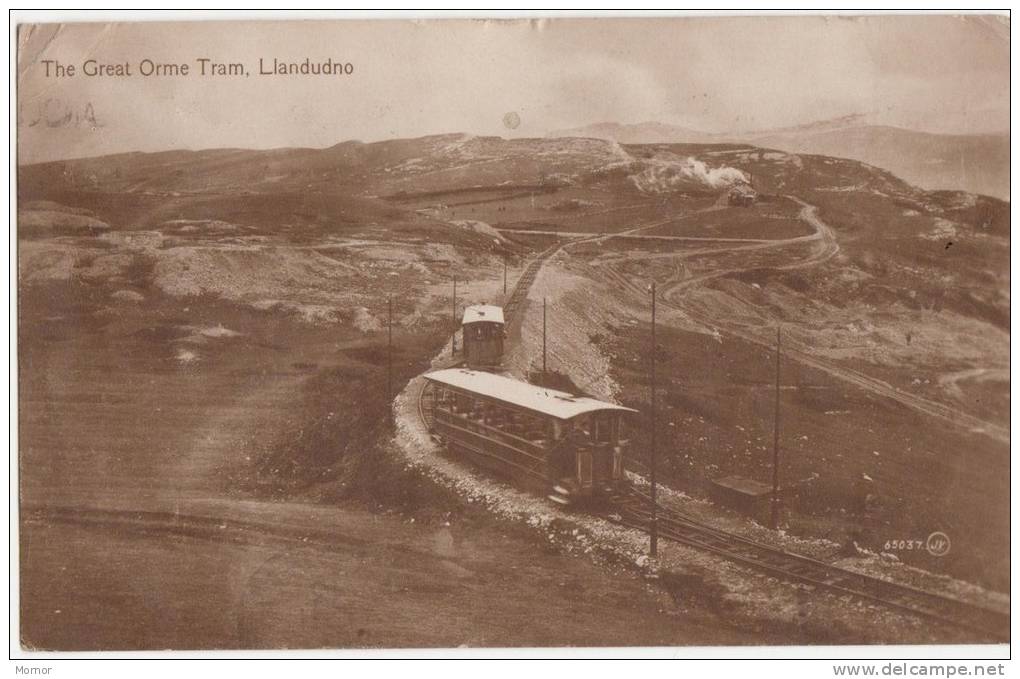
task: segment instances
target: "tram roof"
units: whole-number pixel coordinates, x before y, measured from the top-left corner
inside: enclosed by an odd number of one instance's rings
[[[487,372],[458,368],[451,368],[425,374],[426,379],[546,415],[565,420],[590,412],[609,410],[638,412],[629,408],[587,397],[574,396],[569,393],[534,385],[518,380]]]
[[[473,305],[465,308],[463,317],[462,324],[468,324],[478,322],[491,322],[504,324],[504,317],[502,307],[491,305]]]

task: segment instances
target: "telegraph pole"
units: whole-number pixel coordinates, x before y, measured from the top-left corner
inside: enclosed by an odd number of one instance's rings
[[[780,416],[780,363],[781,341],[781,328],[777,324],[776,333],[776,340],[775,392],[774,425],[773,474],[772,483],[771,510],[770,524],[774,531],[778,526],[778,501],[779,479],[779,438]]]
[[[455,358],[456,352],[456,332],[457,328],[456,307],[456,279],[454,276],[453,283],[452,310],[453,332],[451,339],[451,356]]]
[[[656,473],[656,389],[657,385],[656,372],[656,285],[654,280],[651,285],[652,306],[651,311],[651,416],[652,423],[651,430],[650,461],[651,507],[650,542],[650,554],[653,558],[657,556],[657,546],[658,532],[657,528]]]
[[[387,366],[387,400],[390,404],[389,412],[392,420],[392,400],[393,396],[392,381],[392,375],[393,335],[393,310],[392,295],[388,299],[388,343]]]
[[[503,258],[504,267],[503,284],[503,294],[505,299],[507,292],[507,277],[508,267],[507,256],[504,251]]]
[[[543,320],[542,343],[542,376],[543,386],[548,386],[546,371],[547,371],[546,332],[547,328],[546,319],[546,299],[544,296],[543,301]]]

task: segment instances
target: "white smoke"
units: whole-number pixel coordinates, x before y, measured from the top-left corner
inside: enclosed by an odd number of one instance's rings
[[[656,158],[645,161],[647,167],[641,172],[631,176],[631,180],[640,191],[647,193],[663,193],[687,187],[694,183],[712,188],[721,189],[740,183],[748,183],[748,178],[741,170],[726,166],[710,168],[702,161],[692,157],[669,159]]]

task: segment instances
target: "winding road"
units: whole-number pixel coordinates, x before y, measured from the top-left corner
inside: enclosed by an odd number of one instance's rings
[[[618,268],[623,263],[639,260],[668,259],[676,262],[676,273],[661,288],[661,303],[682,313],[688,318],[714,333],[723,333],[770,348],[774,345],[773,324],[766,318],[760,325],[751,326],[716,318],[685,303],[686,295],[693,287],[722,276],[762,268],[785,271],[814,267],[826,262],[839,253],[839,244],[832,227],[822,220],[816,207],[795,196],[784,196],[800,205],[799,218],[813,228],[809,235],[765,241],[758,239],[710,239],[717,242],[739,243],[717,247],[691,249],[683,252],[629,253],[596,259],[592,263],[625,288],[643,296],[648,292]],[[879,396],[890,399],[923,414],[945,420],[968,430],[1007,444],[1011,441],[1008,428],[981,419],[948,405],[907,392],[884,381],[817,356],[793,338],[784,341],[784,357],[792,359]],[[806,244],[813,244],[807,256],[783,264],[736,266],[724,267],[692,275],[685,265],[686,260],[703,256],[776,250]],[[673,220],[661,220],[617,233],[605,235],[595,240],[605,240],[622,236],[638,239],[647,238],[662,239],[656,236],[644,236],[640,233]],[[699,212],[719,210],[723,203],[718,203]],[[686,238],[695,242],[702,239]]]

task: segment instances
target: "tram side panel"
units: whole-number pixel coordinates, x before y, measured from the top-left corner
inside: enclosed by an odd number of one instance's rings
[[[434,431],[444,439],[449,450],[523,486],[545,493],[555,488],[563,500],[572,501],[614,492],[623,481],[623,462],[628,442],[621,438],[622,414],[618,412],[594,412],[567,421],[515,408],[447,387],[439,387],[434,409]]]

